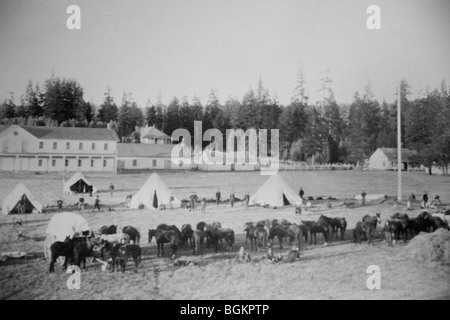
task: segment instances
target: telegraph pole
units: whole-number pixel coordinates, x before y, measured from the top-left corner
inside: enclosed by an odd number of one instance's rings
[[[401,131],[401,100],[400,87],[400,83],[398,86],[398,93],[397,114],[397,134],[398,156],[398,202],[401,203],[402,199],[402,158]]]

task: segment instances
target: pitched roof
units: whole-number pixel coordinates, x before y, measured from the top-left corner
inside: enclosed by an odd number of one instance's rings
[[[381,151],[386,155],[389,160],[397,160],[397,149],[395,148],[380,148]],[[405,160],[410,161],[413,156],[417,154],[417,152],[413,150],[403,148],[402,151],[402,160]]]
[[[144,127],[146,128],[141,128],[141,132],[142,138],[147,139],[153,139],[158,138],[171,139],[171,137],[154,127]]]
[[[149,144],[127,143],[118,143],[117,146],[118,157],[142,157],[165,158],[171,158],[171,154],[172,150],[175,145],[173,144]]]
[[[103,128],[89,128],[67,127],[43,127],[23,126],[19,126],[34,136],[39,139],[66,140],[82,140],[105,141],[118,141],[120,140],[115,130],[111,129]],[[0,126],[0,132],[1,132],[11,125],[7,125],[5,126]]]

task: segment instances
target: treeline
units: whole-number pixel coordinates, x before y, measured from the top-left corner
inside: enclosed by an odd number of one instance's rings
[[[84,100],[82,87],[74,79],[60,79],[54,76],[46,80],[42,88],[29,82],[19,104],[15,105],[13,97],[4,101],[0,108],[0,122],[42,126],[104,127],[109,123],[116,129],[122,142],[140,142],[139,132],[134,131],[136,127],[152,125],[169,135],[177,128],[186,128],[194,137],[194,121],[202,121],[203,131],[215,127],[225,134],[227,129],[280,129],[281,159],[321,163],[363,163],[379,147],[397,147],[397,102],[389,103],[375,100],[370,87],[366,87],[362,93],[356,92],[352,104],[338,104],[335,100],[329,76],[322,79],[323,100],[311,105],[306,94],[304,77],[300,72],[291,103],[283,107],[275,97],[270,95],[260,79],[256,90],[250,89],[241,100],[230,97],[222,105],[212,90],[205,105],[196,96],[189,102],[186,96],[180,99],[175,96],[166,106],[160,99],[155,103],[149,102],[143,109],[133,101],[131,93],[124,93],[120,106],[114,101],[110,89],[106,91],[103,104],[96,106]],[[450,161],[450,104],[449,89],[443,80],[440,88],[427,93],[424,97],[410,100],[410,86],[403,80],[399,89],[402,108],[402,127],[403,147],[418,150],[417,162],[430,167],[435,164],[447,169]]]

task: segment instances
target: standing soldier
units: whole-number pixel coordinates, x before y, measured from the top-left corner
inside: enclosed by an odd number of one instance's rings
[[[100,201],[99,196],[98,194],[95,200],[94,207],[92,212],[94,212],[96,208],[97,208],[100,213]]]
[[[171,210],[173,210],[174,195],[172,194],[171,194],[169,199]]]
[[[61,198],[61,196],[57,202],[58,210],[58,212],[62,212],[62,208],[63,202]]]
[[[79,199],[78,208],[79,212],[84,212],[84,201],[85,201],[83,196],[82,195]]]
[[[201,213],[203,213],[203,215],[206,211],[206,199],[204,195],[201,200],[201,205],[202,205],[201,209]]]
[[[250,207],[249,206],[250,197],[248,191],[245,195],[245,200],[246,208]]]
[[[219,188],[216,193],[216,202],[218,208],[220,201],[221,197],[221,193]]]
[[[300,187],[299,194],[300,198],[303,199],[304,193],[304,189],[303,191],[302,187]]]
[[[362,206],[365,206],[366,198],[366,194],[364,190],[363,190],[361,195],[362,197]]]
[[[235,199],[234,190],[233,190],[230,195],[230,201],[231,207],[234,207],[234,203]]]

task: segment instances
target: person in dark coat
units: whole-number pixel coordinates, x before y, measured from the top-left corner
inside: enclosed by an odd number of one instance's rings
[[[427,208],[429,205],[428,200],[429,202],[428,194],[426,191],[423,196],[423,201],[422,206],[423,208]]]
[[[153,203],[153,207],[156,209],[158,209],[158,199],[157,195],[156,190],[154,190]]]
[[[221,197],[221,193],[219,188],[216,193],[216,202],[218,208],[220,201]]]
[[[234,207],[234,203],[235,199],[234,190],[233,190],[230,195],[230,201],[231,207]]]
[[[301,199],[302,197],[302,200],[305,193],[303,189],[302,190],[302,186],[299,191],[299,195]]]
[[[98,209],[99,213],[100,211],[100,200],[98,194],[97,196],[94,203],[94,207],[92,211],[93,212],[96,210],[94,209]]]
[[[57,200],[58,212],[62,212],[62,210],[63,202],[61,198],[59,198],[58,202]]]
[[[365,191],[363,190],[361,195],[362,197],[362,206],[365,206],[366,199],[366,195],[367,195]]]

